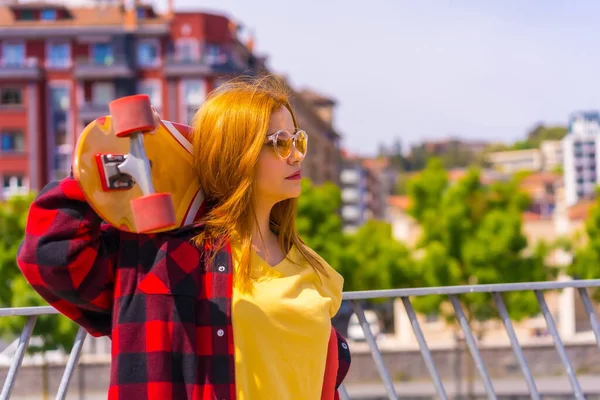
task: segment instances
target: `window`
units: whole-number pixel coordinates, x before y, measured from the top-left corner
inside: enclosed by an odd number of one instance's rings
[[[56,20],[57,15],[56,10],[52,9],[43,9],[41,13],[41,20],[46,21],[51,21]]]
[[[24,137],[22,132],[14,131],[4,131],[0,133],[0,152],[24,152]]]
[[[147,81],[141,81],[138,85],[138,94],[145,94],[149,96],[152,106],[156,109],[159,114],[161,113],[162,104],[162,100],[161,85],[160,81],[149,80]]]
[[[159,59],[159,55],[158,42],[154,41],[143,41],[138,44],[137,51],[137,60],[139,65],[144,66],[153,66],[158,64]]]
[[[175,44],[176,55],[176,59],[181,62],[193,62],[198,60],[199,45],[196,40],[178,40]]]
[[[146,10],[144,8],[140,7],[138,7],[137,10],[137,18],[140,19],[144,19],[146,16]]]
[[[26,195],[29,189],[28,186],[28,182],[26,178],[21,174],[12,174],[10,175],[4,175],[2,178],[2,194],[4,198],[8,198],[17,195]]]
[[[185,108],[185,112],[184,119],[185,123],[190,123],[192,118],[205,99],[206,94],[205,91],[205,86],[203,81],[184,81],[184,85],[183,102]]]
[[[115,98],[115,86],[111,83],[94,83],[92,87],[92,104],[97,105],[106,105]]]
[[[205,61],[209,64],[220,64],[226,61],[226,58],[221,53],[221,47],[216,44],[207,44],[205,48]]]
[[[70,106],[69,92],[69,88],[64,86],[55,86],[50,89],[50,96],[51,106],[53,110],[57,111],[61,111],[65,112],[69,110]]]
[[[67,137],[67,112],[69,109],[69,88],[62,86],[58,86],[50,88],[51,110],[50,112],[52,121],[51,125],[54,136],[53,147],[66,143]]]
[[[23,104],[22,93],[22,89],[18,88],[0,88],[0,106],[17,106]]]
[[[34,14],[32,10],[23,10],[20,12],[19,19],[19,20],[26,21],[30,21],[34,20]]]
[[[94,64],[107,65],[111,65],[113,62],[112,46],[108,43],[97,43],[92,46],[92,57]]]
[[[22,43],[15,43],[5,42],[3,45],[3,63],[8,66],[22,66],[25,61],[25,45]]]
[[[47,49],[47,62],[48,66],[55,68],[67,68],[70,66],[71,56],[70,45],[67,43],[49,43]]]

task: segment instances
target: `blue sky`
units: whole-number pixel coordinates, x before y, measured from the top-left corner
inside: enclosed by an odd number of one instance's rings
[[[274,0],[175,0],[176,10],[196,9],[220,12],[234,18],[255,31],[258,51],[269,56],[269,66],[276,72],[285,74],[296,88],[307,86],[337,99],[336,126],[343,136],[343,145],[352,152],[375,154],[379,142],[401,138],[405,146],[424,139],[454,136],[500,141],[511,141],[521,138],[538,122],[566,124],[572,111],[600,109],[598,32],[600,2],[568,0],[491,1],[407,0],[304,0],[300,1]]]

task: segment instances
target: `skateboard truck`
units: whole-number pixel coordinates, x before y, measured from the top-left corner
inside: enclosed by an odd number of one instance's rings
[[[144,195],[155,193],[155,191],[151,176],[151,168],[150,163],[145,152],[142,133],[132,133],[130,136],[130,153],[124,157],[124,161],[116,167],[121,174],[126,174],[133,178],[134,180],[139,186]]]
[[[96,161],[101,177],[100,176],[102,185],[104,191],[119,190],[127,190],[133,188],[137,182],[134,178],[137,174],[127,172],[127,166],[123,169],[123,164],[130,158],[130,154],[96,154]],[[150,171],[152,168],[152,161],[148,160]]]
[[[127,174],[120,170],[119,166],[128,158],[128,155],[120,154],[96,154],[96,161],[100,175],[102,186],[104,191],[117,190],[127,190],[133,188],[135,182],[132,176]]]
[[[145,151],[143,135],[150,133],[156,129],[156,123],[154,114],[148,95],[134,95],[115,100],[108,104],[113,122],[113,129],[117,137],[129,137],[130,149],[128,155],[97,155],[97,160],[103,167],[99,168],[100,174],[104,174],[103,181],[107,188],[114,186],[126,189],[138,184],[143,196],[131,199],[131,206],[137,232],[146,232],[176,225],[175,211],[170,193],[156,193],[152,179],[150,162]]]

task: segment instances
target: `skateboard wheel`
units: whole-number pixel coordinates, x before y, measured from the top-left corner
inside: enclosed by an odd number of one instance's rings
[[[125,137],[137,132],[144,133],[152,131],[156,129],[156,124],[154,115],[149,96],[147,95],[134,95],[120,98],[109,102],[109,110],[111,115],[114,133],[118,137]]]
[[[137,233],[147,232],[172,227],[176,224],[176,219],[171,194],[167,193],[156,193],[132,199],[130,202]]]

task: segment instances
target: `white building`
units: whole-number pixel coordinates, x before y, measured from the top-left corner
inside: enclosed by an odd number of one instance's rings
[[[487,159],[494,169],[504,173],[512,174],[521,171],[536,171],[542,169],[543,163],[542,155],[539,149],[526,149],[524,150],[515,150],[490,153]]]
[[[563,143],[559,140],[547,140],[540,143],[540,151],[542,155],[543,161],[543,169],[546,171],[555,171],[557,167],[562,167],[564,162],[563,151]]]
[[[596,112],[581,112],[572,114],[569,125],[569,131],[562,141],[563,145],[563,164],[565,188],[565,201],[567,206],[571,206],[583,198],[595,196],[595,192],[598,181],[597,173],[599,160],[596,156],[600,142],[600,113]]]

